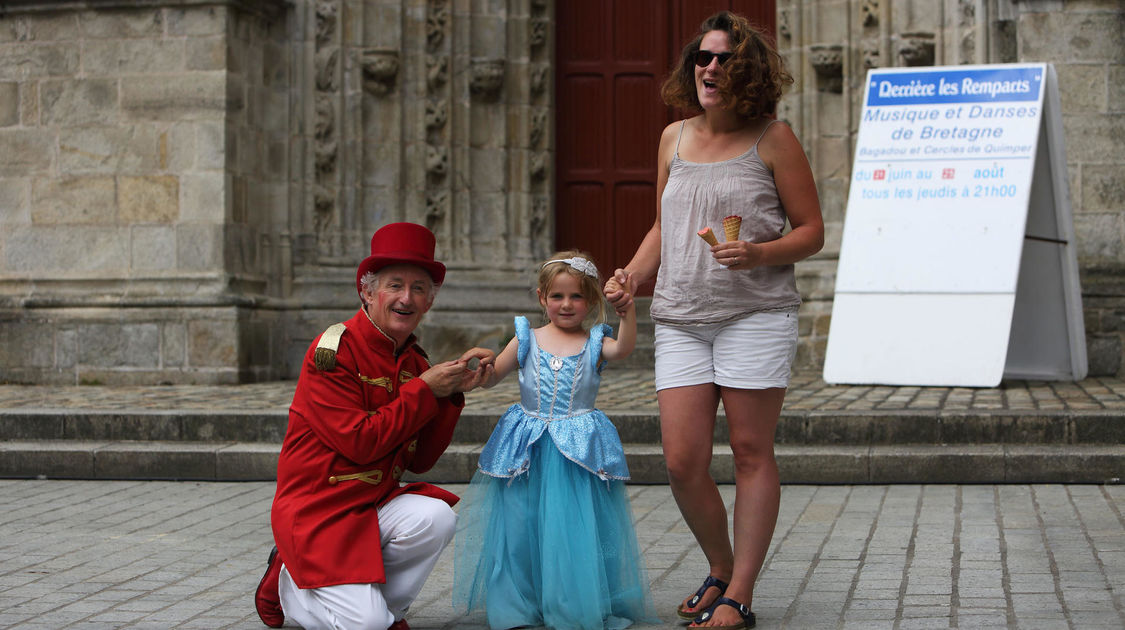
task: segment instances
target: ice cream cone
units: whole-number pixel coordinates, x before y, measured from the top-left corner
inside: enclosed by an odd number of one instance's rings
[[[696,233],[702,238],[709,244],[713,246],[718,244],[717,238],[710,227],[705,227]]]
[[[742,218],[739,216],[735,215],[731,216],[725,217],[722,222],[725,235],[727,241],[733,241],[738,240]]]

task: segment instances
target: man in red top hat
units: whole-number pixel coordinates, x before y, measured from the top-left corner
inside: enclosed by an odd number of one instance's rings
[[[426,227],[410,223],[393,223],[380,228],[371,240],[371,255],[358,266],[356,280],[363,307],[349,321],[331,326],[313,342],[305,355],[280,456],[271,523],[276,544],[255,597],[256,608],[265,625],[279,628],[286,618],[306,628],[408,629],[403,616],[454,534],[456,495],[428,483],[399,483],[404,471],[426,472],[446,449],[464,404],[463,392],[476,388],[493,368],[494,352],[475,347],[456,360],[431,366],[412,334],[432,304],[446,267],[434,259],[435,237]],[[468,369],[472,358],[480,359],[479,368]]]

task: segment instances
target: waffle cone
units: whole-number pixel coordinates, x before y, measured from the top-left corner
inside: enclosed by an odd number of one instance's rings
[[[725,236],[727,241],[733,241],[738,240],[742,218],[739,216],[729,216],[724,218],[722,223]]]
[[[696,233],[702,238],[709,244],[713,246],[718,245],[718,241],[715,235],[710,227],[705,227]]]

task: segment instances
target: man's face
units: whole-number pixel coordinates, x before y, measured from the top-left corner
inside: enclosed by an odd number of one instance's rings
[[[379,328],[396,342],[396,348],[401,346],[417,327],[423,316],[432,305],[433,285],[432,279],[426,271],[413,265],[392,265],[379,270],[377,284],[365,293],[368,315]]]

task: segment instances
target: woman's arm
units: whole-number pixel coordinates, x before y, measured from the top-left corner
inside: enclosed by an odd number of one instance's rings
[[[804,151],[795,135],[786,123],[772,124],[759,143],[759,153],[764,163],[772,170],[780,202],[792,229],[777,240],[761,243],[738,241],[723,243],[711,248],[718,262],[736,269],[748,269],[759,266],[792,264],[815,254],[824,246],[824,227],[814,178]]]

